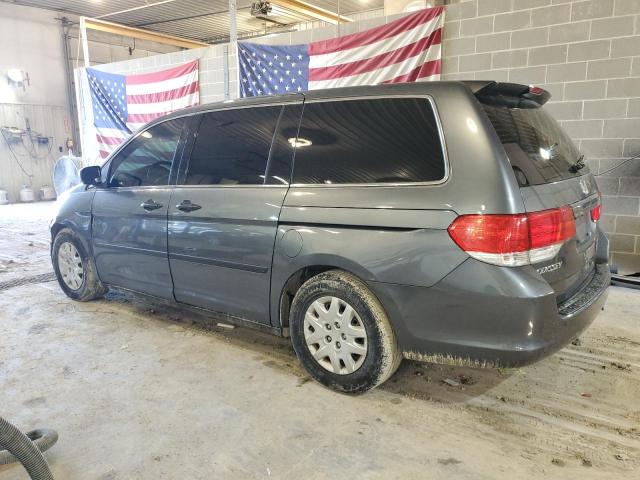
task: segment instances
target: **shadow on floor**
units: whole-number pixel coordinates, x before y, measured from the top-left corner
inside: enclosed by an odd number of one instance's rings
[[[149,315],[159,322],[178,323],[225,339],[235,346],[254,353],[254,360],[260,361],[266,366],[295,375],[299,378],[298,385],[301,386],[312,380],[300,365],[291,344],[290,339],[277,337],[266,332],[244,327],[227,328],[218,324],[229,324],[226,316],[186,309],[170,303],[126,292],[112,290],[107,295],[106,301],[124,304],[136,314]],[[475,368],[441,365],[403,360],[402,364],[394,376],[379,388],[385,391],[401,396],[449,404],[456,403],[465,403],[472,398],[485,394],[519,371]]]

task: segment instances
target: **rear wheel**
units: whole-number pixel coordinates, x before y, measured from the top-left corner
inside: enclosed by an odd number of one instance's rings
[[[72,230],[66,228],[59,231],[53,242],[52,251],[52,261],[55,273],[61,288],[69,298],[80,301],[88,301],[103,296],[107,290],[99,280],[95,272],[95,266],[92,259],[88,254],[81,241]]]
[[[333,270],[318,275],[308,280],[297,292],[291,307],[290,328],[294,349],[302,364],[312,377],[327,387],[346,393],[359,393],[364,392],[386,381],[397,369],[402,358],[391,325],[379,301],[361,280],[349,273],[337,270]]]

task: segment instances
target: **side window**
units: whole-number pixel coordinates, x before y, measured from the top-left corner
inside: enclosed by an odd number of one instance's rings
[[[180,118],[161,123],[150,128],[140,134],[120,151],[111,162],[108,184],[112,186],[123,187],[167,185],[174,156],[186,118]]]
[[[185,181],[187,185],[240,185],[263,184],[272,140],[282,106],[241,108],[207,113],[203,116],[191,155]]]
[[[443,150],[433,109],[427,99],[413,98],[390,98],[317,102],[305,105],[297,143],[294,165],[293,183],[314,184],[426,182],[442,180],[445,175],[445,164]]]
[[[302,110],[302,105],[286,105],[278,124],[278,130],[274,138],[266,183],[278,185],[286,185],[290,183],[291,179],[291,171],[293,155],[294,154]]]

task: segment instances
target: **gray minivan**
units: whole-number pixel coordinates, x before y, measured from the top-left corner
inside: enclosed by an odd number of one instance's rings
[[[600,198],[594,178],[573,143],[542,106],[551,95],[539,87],[485,81],[433,82],[338,89],[275,97],[248,99],[182,110],[151,122],[120,146],[101,167],[86,167],[82,172],[83,183],[66,194],[52,223],[52,261],[60,286],[70,298],[82,301],[97,298],[112,286],[228,315],[233,321],[290,337],[300,362],[321,384],[343,392],[363,392],[389,379],[403,358],[472,366],[513,366],[529,363],[551,354],[579,335],[603,307],[609,282],[608,241],[599,226]]]

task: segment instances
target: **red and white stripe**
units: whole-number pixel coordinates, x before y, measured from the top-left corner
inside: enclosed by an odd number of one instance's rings
[[[183,108],[199,105],[199,92],[198,59],[185,64],[165,70],[149,73],[130,75],[125,76],[127,111],[127,127],[134,132],[147,123],[161,116]],[[105,158],[130,136],[122,130],[102,128],[96,128],[96,134],[100,156]]]
[[[146,123],[156,118],[179,109],[199,104],[198,65],[198,59],[194,61],[169,69],[151,73],[132,75],[126,75],[126,89],[128,114],[127,125],[133,132]]]
[[[130,135],[122,130],[96,127],[96,136],[98,144],[100,157],[104,159],[108,157],[119,145],[127,139]]]
[[[444,20],[444,6],[424,10],[381,26],[358,33],[332,39],[310,43],[309,48],[310,61],[309,66],[309,90],[350,86],[434,80],[440,79],[441,65],[441,45]]]

